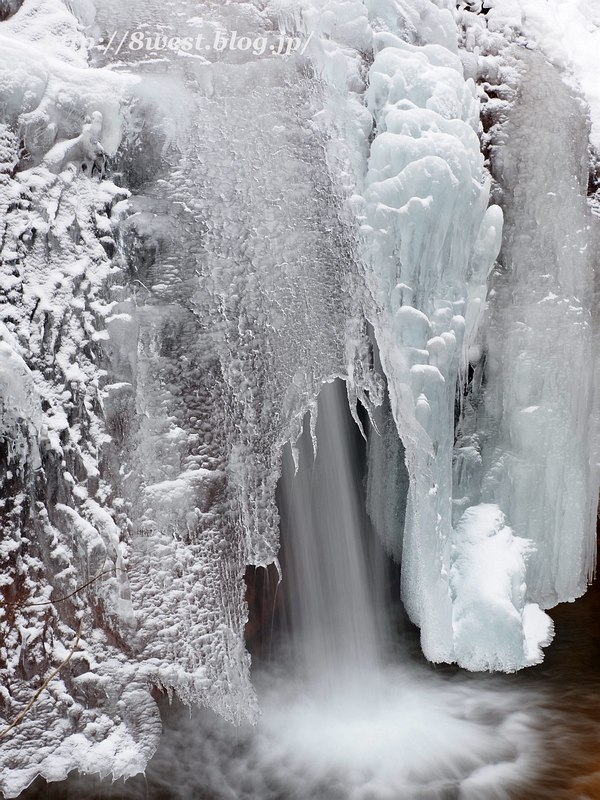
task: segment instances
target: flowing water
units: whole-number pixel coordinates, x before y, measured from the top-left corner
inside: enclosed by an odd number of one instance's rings
[[[296,475],[289,451],[285,452],[280,498],[286,541],[286,579],[291,583],[288,591],[293,641],[294,663],[303,667],[311,681],[333,689],[343,679],[361,680],[381,667],[384,620],[383,598],[374,594],[374,589],[381,585],[381,559],[377,564],[367,551],[364,534],[366,521],[360,494],[360,479],[353,457],[350,425],[354,425],[344,412],[347,401],[341,381],[325,386],[320,396],[317,432],[318,451],[315,459],[311,441],[306,435],[301,438],[299,452],[299,468]]]

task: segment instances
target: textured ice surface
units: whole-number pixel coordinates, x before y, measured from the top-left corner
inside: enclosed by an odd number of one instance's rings
[[[455,508],[457,519],[465,505],[480,501],[498,503],[515,534],[530,539],[535,547],[527,561],[527,597],[545,607],[582,595],[594,566],[595,522],[598,490],[597,453],[597,400],[592,369],[596,350],[592,311],[596,257],[595,221],[584,202],[587,185],[587,123],[556,70],[537,54],[524,51],[520,55],[523,74],[522,85],[504,131],[505,140],[492,159],[494,172],[504,189],[502,201],[508,223],[499,266],[492,278],[486,331],[472,355],[473,380],[467,398],[456,451]],[[480,384],[485,369],[485,386]]]
[[[371,68],[367,102],[377,125],[363,193],[364,258],[370,269],[369,279],[374,301],[371,318],[389,388],[393,416],[405,448],[410,481],[403,545],[403,600],[412,619],[421,627],[424,653],[433,661],[454,660],[451,598],[448,589],[451,522],[451,476],[455,390],[463,346],[475,335],[488,272],[500,247],[502,215],[497,206],[486,210],[490,190],[476,133],[479,119],[473,84],[464,81],[459,58],[442,45],[413,46],[388,33],[375,35],[376,58]]]
[[[63,42],[78,26],[61,2],[27,3],[0,31],[7,43],[1,63],[5,103],[2,140],[3,264],[1,384],[3,432],[3,592],[7,603],[2,616],[3,726],[15,718],[48,673],[66,657],[83,617],[81,647],[22,723],[2,741],[2,791],[13,797],[39,773],[57,781],[74,768],[126,776],[141,770],[155,747],[160,727],[150,688],[154,684],[177,692],[185,702],[208,704],[232,721],[256,718],[256,708],[243,641],[245,564],[272,562],[277,552],[277,517],[274,499],[281,445],[295,435],[323,380],[352,369],[357,393],[369,381],[368,355],[354,297],[359,269],[352,230],[343,220],[343,188],[333,184],[327,160],[338,157],[317,117],[325,109],[324,86],[302,58],[175,62],[158,83],[152,72],[87,67],[84,53],[73,54]],[[238,9],[254,32],[277,30],[277,14],[240,3]],[[126,22],[131,9],[116,13],[109,3],[99,9],[95,24]],[[232,21],[216,6],[207,8],[207,19],[227,29]],[[158,24],[164,10],[146,5],[143,10]],[[88,587],[58,602],[100,574]]]
[[[426,62],[427,47],[419,47],[416,65],[410,65],[410,46],[381,33],[374,39],[386,48],[375,57],[367,96],[379,126],[370,154],[367,182],[366,247],[376,275],[375,299],[395,317],[373,322],[411,477],[403,550],[403,596],[411,617],[421,625],[424,652],[435,660],[457,659],[463,666],[518,668],[542,657],[537,645],[548,642],[549,622],[532,600],[546,607],[582,594],[593,565],[593,534],[597,495],[594,378],[584,364],[594,363],[594,347],[589,315],[593,292],[592,222],[583,199],[587,169],[585,113],[570,96],[558,73],[541,59],[539,64],[518,50],[509,50],[493,24],[488,31],[483,17],[463,12],[467,53],[461,52],[462,72],[483,81],[488,127],[504,118],[505,124],[483,139],[491,147],[493,171],[504,193],[495,192],[511,217],[501,264],[508,292],[501,298],[496,284],[488,298],[490,268],[498,251],[502,211],[489,207],[473,246],[477,206],[462,189],[462,208],[452,196],[452,179],[460,179],[460,148],[439,133],[458,135],[468,154],[468,99],[458,81],[441,72],[453,64],[449,52],[434,65]],[[456,624],[458,596],[448,592],[448,565],[460,550],[460,529],[452,536],[447,491],[453,483],[455,524],[466,508],[482,500],[499,504],[526,560],[524,597],[495,610],[506,622],[495,627],[496,657],[472,641],[466,652]],[[448,356],[448,333],[458,342],[461,381],[473,374],[469,394],[477,386],[473,404],[461,401],[460,431],[474,436],[457,442],[454,477],[450,478],[446,453],[451,453],[454,379],[447,380]],[[540,314],[531,324],[513,307],[516,296],[537,292],[541,278],[559,284],[536,301],[563,300],[552,324]],[[482,481],[482,446],[497,439],[497,414],[515,420],[498,447],[481,492],[469,483]],[[523,425],[514,428],[524,395],[544,387],[546,412],[540,412],[533,400],[523,405]],[[507,538],[504,556],[496,561],[506,580],[515,573]],[[539,118],[548,113],[548,145],[539,148]],[[412,448],[408,424],[413,413],[418,434],[429,436]],[[385,505],[385,496],[370,482],[370,507]],[[560,116],[574,121],[559,143],[556,121]],[[555,223],[554,211],[567,194],[570,212]],[[426,169],[410,169],[410,162],[429,155]],[[527,362],[539,377],[535,389],[523,367]],[[492,321],[500,306],[511,316],[496,325]],[[567,261],[575,265],[570,278],[559,272]],[[487,381],[487,404],[482,407],[481,379]],[[444,227],[447,208],[461,208]],[[472,613],[484,619],[483,605],[472,604]],[[478,143],[471,147],[472,163],[477,168]],[[488,386],[499,364],[503,378]],[[559,346],[549,332],[550,328],[561,331]],[[535,429],[529,424],[539,411],[543,417]],[[511,262],[516,253],[523,266],[518,271]],[[401,544],[387,541],[390,551],[398,552]],[[519,91],[524,99],[509,111]],[[460,246],[449,240],[453,226]],[[478,191],[487,198],[481,174]],[[428,449],[434,456],[428,464],[423,455]],[[511,616],[519,622],[509,635]],[[439,324],[445,298],[446,320]],[[565,290],[576,297],[566,302]],[[529,146],[530,158],[520,157]]]
[[[591,318],[594,265],[592,220],[585,203],[587,129],[584,109],[570,94],[559,73],[544,60],[500,43],[497,31],[465,12],[467,51],[485,50],[476,69],[465,52],[460,67],[447,49],[412,46],[379,33],[367,99],[377,124],[366,182],[365,249],[377,283],[371,284],[379,309],[372,320],[411,479],[402,554],[404,602],[413,620],[421,626],[424,653],[433,660],[454,660],[467,668],[515,669],[538,661],[551,635],[550,620],[539,610],[582,594],[594,565],[594,522],[598,494],[596,405],[592,370],[595,349]],[[478,124],[462,71],[485,80],[488,125],[504,120],[487,138],[499,198],[509,220],[498,271],[488,274],[499,251],[502,211],[495,205],[486,210],[487,188],[474,130]],[[513,592],[485,592],[485,582],[468,581],[469,566],[487,546],[494,551],[495,576],[503,586],[519,585]],[[512,531],[483,544],[491,529],[481,512],[480,502],[497,504]],[[456,374],[470,386],[459,406],[459,438],[454,448],[453,416]],[[492,646],[474,632],[494,620]],[[370,482],[371,506],[385,504],[385,496]],[[475,550],[472,536],[464,536],[466,524],[485,539]],[[457,592],[458,564],[467,572]],[[452,515],[447,491],[454,493]],[[568,130],[557,120],[571,119]],[[568,196],[568,212],[559,212]]]

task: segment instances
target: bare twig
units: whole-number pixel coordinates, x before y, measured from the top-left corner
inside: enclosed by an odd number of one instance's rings
[[[123,572],[127,571],[117,567],[112,568],[102,572],[69,594],[63,597],[48,601],[37,603],[29,603],[21,607],[26,608],[44,606],[62,602],[72,597],[90,585],[103,576],[111,573],[114,571],[119,571]],[[8,604],[12,606],[17,604]]]
[[[72,597],[95,582],[97,580],[103,576],[114,572],[126,572],[126,570],[116,567],[101,572],[84,584],[69,594],[63,597],[47,601],[36,603],[29,603],[22,605],[18,602],[7,602],[3,605],[12,606],[18,606],[21,608],[41,607],[51,605],[62,602]]]
[[[44,682],[38,691],[34,695],[25,708],[7,728],[0,733],[0,740],[20,723],[44,690],[54,678],[66,665],[70,660],[74,653],[80,641],[82,631],[83,621],[81,619],[76,639],[67,657],[51,674]]]

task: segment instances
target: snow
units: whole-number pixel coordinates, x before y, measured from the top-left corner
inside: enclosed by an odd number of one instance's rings
[[[15,729],[10,750],[12,758],[9,766],[5,761],[0,770],[3,792],[6,797],[15,797],[40,774],[52,781],[64,780],[71,769],[79,768],[87,772],[96,772],[103,776],[113,772],[128,777],[142,771],[154,748],[138,738],[138,730],[152,731],[154,741],[159,737],[162,729],[159,712],[144,686],[132,681],[127,685],[115,683],[110,688],[106,685],[107,699],[117,696],[121,688],[117,709],[123,720],[117,724],[106,714],[95,715],[71,699],[58,682],[49,686],[36,705],[36,718],[33,724]],[[53,719],[52,707],[57,701],[62,705],[60,722]],[[87,673],[75,680],[85,694]],[[68,733],[76,720],[82,732]],[[30,747],[28,739],[32,736],[36,737],[35,748]],[[89,685],[90,691],[97,691],[95,678]]]
[[[132,600],[129,530],[122,487],[117,487],[120,459],[114,443],[131,397],[132,382],[121,380],[121,352],[130,368],[131,342],[123,341],[137,329],[120,321],[131,308],[123,300],[121,269],[106,256],[104,241],[114,248],[115,222],[111,209],[130,194],[102,176],[106,156],[115,156],[126,125],[123,108],[139,78],[88,68],[85,57],[64,47],[66,33],[77,32],[77,23],[61,2],[28,3],[2,27],[1,76],[5,108],[1,186],[3,249],[0,365],[3,441],[11,440],[3,483],[3,525],[7,543],[0,554],[10,608],[2,610],[2,640],[9,653],[2,679],[11,682],[11,698],[3,713],[3,728],[15,718],[37,689],[37,675],[47,675],[70,651],[81,614],[85,620],[83,637],[76,655],[77,671],[65,668],[39,699],[35,710],[2,743],[2,793],[14,797],[39,774],[58,781],[77,768],[127,777],[143,769],[160,736],[160,719],[148,688],[152,682],[170,686],[168,655],[148,670],[143,658],[128,661],[117,642],[132,642],[139,627]],[[248,658],[230,645],[231,632],[221,634],[242,673]],[[179,686],[196,679],[180,666],[172,678]],[[43,606],[28,605],[73,594],[71,601]],[[129,386],[129,392],[104,392],[111,370],[112,386]],[[19,139],[10,133],[17,123],[27,149],[19,153]],[[215,629],[214,614],[206,613],[207,625],[201,636]],[[193,700],[207,693],[207,680],[199,682]],[[31,630],[38,632],[21,643],[18,631]],[[76,676],[88,664],[85,682]],[[242,597],[238,598],[238,619],[242,619]],[[226,680],[217,691],[228,696]],[[248,707],[251,688],[243,699]]]
[[[450,575],[454,639],[454,649],[462,665],[471,670],[515,670],[542,661],[543,655],[541,648],[549,644],[553,634],[552,621],[534,604],[525,604],[525,562],[532,549],[532,543],[515,535],[506,524],[504,515],[496,505],[483,503],[465,510],[453,533]]]
[[[581,89],[590,108],[592,124],[591,143],[600,150],[600,89],[598,78],[600,71],[600,11],[595,0],[490,0],[489,25],[492,30],[502,29],[506,25],[513,26],[525,35],[531,46],[537,46],[552,63],[572,76],[571,83]]]

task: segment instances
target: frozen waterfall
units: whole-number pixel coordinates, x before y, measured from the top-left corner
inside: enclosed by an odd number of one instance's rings
[[[425,690],[391,647],[387,558],[399,564],[402,602],[428,660],[478,671],[513,672],[541,662],[554,630],[546,609],[583,595],[595,569],[595,527],[599,485],[598,327],[594,315],[598,243],[600,104],[575,42],[594,50],[585,2],[566,22],[552,0],[553,21],[531,0],[308,0],[256,0],[122,4],[116,0],[12,0],[0,3],[0,482],[1,558],[0,675],[0,791],[15,798],[39,775],[56,782],[73,769],[126,778],[143,771],[160,740],[161,724],[152,689],[210,709],[247,732],[263,712],[264,741],[243,733],[250,759],[275,768],[261,746],[320,765],[319,745],[302,748],[323,704],[323,731],[345,756],[324,757],[318,785],[338,774],[348,797],[425,786],[430,770],[474,799],[493,771],[525,752],[517,710],[520,700],[513,694],[492,734],[483,711],[469,719],[456,710],[468,696],[429,681]],[[247,566],[274,569],[291,595],[289,651],[295,678],[250,678],[244,574]],[[342,730],[351,707],[394,744],[361,757]],[[436,745],[428,762],[407,745],[437,725],[456,742]],[[357,430],[366,438],[363,477],[350,443]],[[288,691],[295,731],[287,735],[280,700]],[[421,728],[397,724],[407,703],[422,720]],[[404,747],[409,754],[396,770],[393,754]],[[487,694],[478,709],[499,705]],[[280,531],[288,538],[279,564]]]

